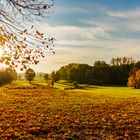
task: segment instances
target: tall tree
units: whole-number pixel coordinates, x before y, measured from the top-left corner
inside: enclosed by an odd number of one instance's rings
[[[59,72],[52,71],[52,73],[50,75],[51,79],[55,82],[57,82],[60,78]]]
[[[46,73],[44,76],[44,81],[45,79],[46,83],[49,78],[49,74]]]
[[[37,64],[39,61],[38,57],[45,57],[44,52],[45,50],[49,50],[53,51],[51,45],[53,44],[54,38],[50,37],[46,38],[43,33],[42,33],[35,28],[35,22],[33,21],[37,20],[35,19],[42,20],[42,18],[46,16],[46,12],[49,12],[49,10],[53,5],[54,4],[53,0],[46,2],[46,0],[1,0],[0,3],[0,45],[3,52],[3,53],[0,59],[0,62],[15,68],[19,66],[21,67],[21,70],[26,69],[28,68],[30,64]],[[27,22],[29,22],[31,26],[28,30],[25,26],[25,23],[29,23]]]
[[[33,82],[35,75],[35,71],[33,69],[29,68],[25,73],[25,77],[27,81],[29,81],[30,84],[32,80]]]
[[[121,57],[123,58],[118,57],[116,58],[112,58],[110,64],[114,66],[118,66],[125,65],[134,64],[135,62],[135,60],[131,57]]]
[[[95,68],[99,68],[106,67],[108,66],[106,62],[104,61],[95,61],[94,66]]]

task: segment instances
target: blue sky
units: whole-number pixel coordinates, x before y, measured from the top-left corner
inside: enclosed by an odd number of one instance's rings
[[[34,67],[35,71],[51,72],[52,70],[56,70],[62,66],[71,63],[85,63],[93,65],[94,61],[99,60],[104,60],[110,63],[111,57],[121,57],[125,56],[132,57],[140,61],[139,51],[140,53],[140,0],[79,0],[55,0],[55,6],[51,9],[53,13],[49,15],[47,19],[43,20],[40,24],[40,30],[46,33],[46,35],[52,35],[56,39],[55,44],[56,45],[54,49],[56,53],[55,55],[47,52],[46,58],[42,60],[38,66]]]

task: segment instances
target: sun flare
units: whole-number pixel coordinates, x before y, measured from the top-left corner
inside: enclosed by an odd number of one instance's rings
[[[0,47],[0,59],[2,57],[3,53],[4,53],[2,49]]]
[[[0,48],[0,60],[1,60],[3,55],[5,55],[5,50],[2,48]],[[6,67],[5,63],[1,61],[0,64],[0,69],[2,69]]]

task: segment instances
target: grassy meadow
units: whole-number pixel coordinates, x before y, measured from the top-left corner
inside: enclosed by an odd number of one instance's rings
[[[48,89],[45,82],[39,79],[35,79],[32,85],[25,81],[16,81],[9,85],[4,86],[0,88],[0,139],[9,140],[9,139],[42,140],[97,140],[136,140],[140,139],[140,90],[133,89],[125,87],[107,87],[99,86],[81,85],[84,89],[70,89],[72,85],[63,81],[55,84],[53,89]]]

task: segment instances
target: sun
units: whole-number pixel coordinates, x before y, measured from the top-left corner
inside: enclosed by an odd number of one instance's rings
[[[3,53],[4,53],[2,49],[0,47],[0,59],[2,57]]]
[[[10,53],[10,49],[6,46],[7,47],[2,48],[4,47],[0,47],[0,59],[3,55],[7,55],[7,57]]]
[[[5,64],[0,62],[0,70],[4,68],[5,68],[6,65]],[[0,48],[0,59],[1,59],[4,53],[3,49]]]

